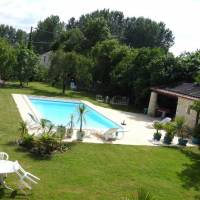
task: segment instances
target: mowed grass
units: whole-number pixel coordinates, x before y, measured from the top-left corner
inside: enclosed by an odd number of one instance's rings
[[[100,200],[120,200],[124,197],[135,193],[139,187],[143,187],[151,192],[157,200],[195,200],[200,199],[200,151],[196,148],[187,148],[181,149],[161,147],[130,146],[120,145],[98,144],[84,144],[78,143],[73,145],[71,149],[63,154],[57,153],[50,159],[42,159],[35,157],[19,148],[15,143],[18,136],[18,124],[21,119],[11,95],[13,93],[20,93],[51,96],[60,96],[60,90],[41,83],[31,83],[29,87],[22,89],[15,85],[0,90],[0,151],[4,151],[9,154],[11,160],[18,160],[25,169],[41,178],[39,184],[35,186],[31,194],[25,197],[20,193],[14,197],[10,197],[11,192],[7,190],[0,190],[0,199],[7,199],[13,198],[17,199],[52,200],[80,200],[91,200],[95,199]],[[66,96],[94,101],[93,97],[89,94],[70,91]],[[7,181],[12,187],[17,188],[17,176],[13,174],[8,176]]]

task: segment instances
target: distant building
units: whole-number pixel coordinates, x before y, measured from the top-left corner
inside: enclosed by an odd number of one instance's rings
[[[188,126],[193,127],[195,126],[196,115],[197,115],[195,111],[190,109],[190,107],[193,103],[196,100],[200,100],[200,86],[199,84],[189,83],[184,83],[175,87],[167,87],[163,88],[159,87],[155,87],[151,88],[151,95],[148,108],[148,114],[152,116],[157,116],[159,115],[163,117],[167,116],[172,117],[180,116],[184,117]]]
[[[51,59],[52,51],[47,51],[49,52],[46,52],[40,55],[40,64],[46,66],[48,68],[49,67],[51,63]]]

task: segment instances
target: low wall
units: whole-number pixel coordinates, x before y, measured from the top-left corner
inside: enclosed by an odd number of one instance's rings
[[[186,121],[186,125],[187,125],[192,128],[195,126],[196,114],[196,112],[195,111],[190,109],[190,107],[193,103],[193,100],[188,99],[180,97],[178,97],[178,101],[177,105],[176,116],[180,116],[184,117]]]

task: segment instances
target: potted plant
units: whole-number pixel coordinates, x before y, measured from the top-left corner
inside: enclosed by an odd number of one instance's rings
[[[174,122],[175,134],[179,137],[178,142],[179,145],[186,146],[186,145],[188,141],[188,139],[187,139],[189,135],[189,133],[186,126],[185,125],[185,119],[182,117],[176,117]]]
[[[85,116],[88,111],[86,110],[86,106],[84,104],[80,104],[78,108],[78,116],[79,114],[78,122],[80,122],[80,128],[77,132],[77,140],[82,141],[85,134],[85,133],[82,128],[83,127],[83,123],[87,123],[86,122]]]
[[[165,136],[164,137],[164,143],[167,144],[171,144],[172,141],[174,137],[175,131],[175,126],[173,122],[170,122],[166,123],[164,126],[163,124],[163,128],[166,132]]]
[[[161,123],[159,122],[154,122],[153,125],[154,129],[156,129],[156,131],[153,136],[153,139],[159,141],[160,141],[162,134],[158,131],[162,130],[163,127]]]
[[[71,138],[73,133],[74,123],[74,116],[72,113],[70,116],[70,120],[68,124],[67,134],[67,138]]]

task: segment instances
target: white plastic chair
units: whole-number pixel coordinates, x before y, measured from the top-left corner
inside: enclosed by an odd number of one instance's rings
[[[8,154],[4,152],[0,152],[0,160],[8,160],[9,159],[9,155]]]
[[[8,160],[9,159],[9,155],[8,154],[4,152],[0,152],[0,160]],[[3,174],[4,179],[6,176],[7,178],[7,174]]]
[[[23,185],[22,187],[22,185],[19,186],[21,190],[23,190],[23,186],[27,187],[27,188],[31,190],[32,188],[26,181],[26,180],[31,182],[35,184],[37,184],[36,180],[40,180],[41,179],[28,172],[24,170],[18,162],[19,161],[15,161],[15,165],[16,169],[19,169],[15,171],[17,172],[16,173],[20,178],[20,183],[24,184]]]

